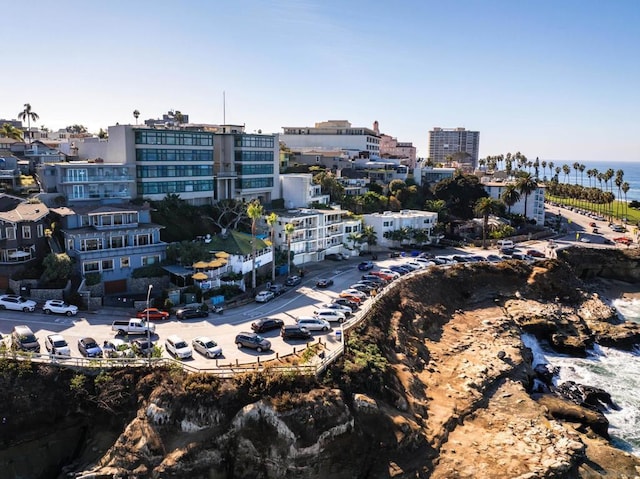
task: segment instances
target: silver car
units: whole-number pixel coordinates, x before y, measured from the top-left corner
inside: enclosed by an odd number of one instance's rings
[[[214,358],[222,355],[222,349],[215,341],[210,338],[206,336],[200,336],[192,339],[192,345],[193,349],[208,358]]]

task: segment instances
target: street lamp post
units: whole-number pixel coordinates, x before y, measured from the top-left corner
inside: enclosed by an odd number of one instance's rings
[[[153,285],[149,283],[148,290],[146,302],[146,318],[147,336],[148,344],[147,342],[148,350],[148,365],[151,366],[151,348],[150,329],[149,316],[150,296]]]

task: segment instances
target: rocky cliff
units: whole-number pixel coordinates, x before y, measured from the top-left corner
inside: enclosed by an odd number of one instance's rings
[[[580,355],[595,342],[626,348],[638,342],[640,331],[635,325],[621,324],[612,309],[579,278],[596,266],[583,266],[581,254],[566,253],[563,259],[528,265],[520,262],[436,268],[407,280],[379,299],[366,322],[346,337],[347,353],[321,379],[290,376],[265,371],[224,381],[205,375],[186,375],[176,370],[120,370],[85,378],[69,370],[1,361],[0,414],[7,418],[1,438],[0,477],[68,477],[83,473],[91,477],[288,478],[566,478],[633,477],[640,475],[640,459],[613,447],[608,443],[606,418],[597,409],[569,401],[556,394],[532,391],[531,352],[521,343],[522,332],[532,333],[565,351]],[[588,259],[591,265],[607,262],[607,255]],[[625,279],[636,274],[627,269]]]

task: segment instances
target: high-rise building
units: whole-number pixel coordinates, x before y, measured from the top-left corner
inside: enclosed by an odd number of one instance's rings
[[[451,164],[456,163],[460,166],[468,165],[472,169],[476,167],[479,156],[479,139],[480,133],[477,131],[469,131],[464,128],[454,128],[450,129],[435,127],[429,134],[429,158],[433,164]]]

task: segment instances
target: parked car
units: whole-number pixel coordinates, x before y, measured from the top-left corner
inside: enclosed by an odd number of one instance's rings
[[[351,290],[346,290],[342,291],[339,295],[340,298],[345,298],[352,302],[359,304],[363,302],[366,298],[366,294],[365,294],[360,291],[349,289]]]
[[[355,311],[359,308],[359,303],[355,301],[353,301],[346,297],[339,297],[332,300],[332,304],[336,304],[348,307],[354,312]]]
[[[12,310],[28,312],[33,312],[36,307],[36,301],[28,300],[18,295],[5,294],[5,295],[0,296],[0,310]]]
[[[343,259],[342,255],[338,253],[337,254],[331,253],[330,254],[326,254],[325,257],[326,260],[337,261],[342,261]]]
[[[316,285],[316,287],[321,288],[326,288],[332,286],[334,283],[332,279],[320,278],[322,279],[317,280]]]
[[[353,311],[350,306],[346,306],[341,304],[333,303],[325,303],[320,306],[321,309],[330,309],[338,311],[343,313],[347,318],[351,316],[353,313]]]
[[[70,347],[67,342],[62,335],[58,334],[52,334],[46,336],[45,341],[45,346],[48,352],[54,355],[67,357],[71,355]]]
[[[136,317],[140,319],[144,319],[155,320],[165,320],[169,318],[169,313],[161,310],[157,308],[146,308],[141,310],[136,313]]]
[[[280,334],[284,340],[291,339],[300,339],[307,340],[311,338],[312,336],[308,329],[297,324],[293,325],[286,325],[282,326]]]
[[[251,328],[255,333],[260,333],[274,329],[279,329],[284,325],[284,321],[278,318],[270,318],[268,317],[259,319],[251,323]]]
[[[60,314],[64,314],[68,316],[72,316],[76,315],[78,311],[78,307],[74,305],[70,305],[62,300],[55,299],[51,299],[46,301],[42,309],[45,314],[49,314],[53,313]]]
[[[96,358],[102,356],[102,350],[95,340],[90,337],[85,337],[78,340],[78,349],[81,354],[86,357],[91,358]]]
[[[153,350],[155,347],[154,341],[149,341],[146,339],[138,338],[130,342],[131,346],[134,351],[138,356],[147,357],[153,354]]]
[[[401,274],[388,268],[381,268],[379,272],[371,272],[371,274],[372,274],[380,273],[388,275],[392,277],[392,279],[398,279],[401,275]]]
[[[349,286],[349,289],[359,291],[366,294],[367,295],[374,289],[376,289],[376,286],[368,284],[360,283],[354,283]]]
[[[490,254],[487,256],[487,260],[491,262],[501,262],[502,260],[503,259],[499,256],[494,254]]]
[[[118,338],[108,340],[104,341],[102,348],[103,356],[109,358],[131,358],[135,357],[135,352],[132,348],[131,345],[122,339]]]
[[[184,307],[176,310],[176,317],[178,320],[187,319],[209,317],[209,310],[204,310],[198,307]]]
[[[363,261],[365,262],[360,262],[358,265],[358,270],[363,271],[368,271],[374,268],[374,263],[371,261]]]
[[[396,265],[392,265],[390,266],[389,267],[389,271],[390,270],[402,276],[407,274],[412,271],[402,266]]]
[[[337,322],[341,323],[346,320],[346,316],[343,312],[332,309],[321,309],[314,311],[314,316],[318,318],[327,320],[329,322]]]
[[[25,325],[15,325],[11,335],[11,346],[13,350],[15,350],[40,353],[40,345],[36,337],[30,328]]]
[[[380,286],[383,286],[387,281],[385,280],[381,277],[377,275],[371,274],[365,274],[361,276],[361,281],[368,281],[372,283],[374,283]]]
[[[274,293],[270,291],[265,290],[260,292],[255,296],[255,301],[261,303],[265,303],[271,300],[275,297]]]
[[[371,275],[376,276],[380,278],[384,281],[389,282],[395,279],[399,276],[396,272],[392,274],[381,271],[372,271],[368,274]]]
[[[210,338],[206,336],[200,336],[192,339],[192,345],[193,349],[208,358],[214,358],[222,355],[222,349],[215,341]]]
[[[192,357],[193,350],[185,340],[180,337],[176,335],[169,335],[165,340],[165,348],[167,352],[173,356],[178,359],[186,359]]]
[[[287,286],[295,286],[301,283],[302,279],[300,276],[295,275],[291,276],[290,276],[286,279],[285,284]]]
[[[532,257],[539,258],[545,258],[545,254],[535,249],[528,249],[526,252],[526,254]]]
[[[303,316],[296,319],[296,323],[300,326],[305,328],[309,331],[327,331],[332,328],[327,320],[319,318]]]
[[[269,292],[270,290],[276,296],[283,294],[286,290],[284,285],[275,283],[277,284],[271,284],[269,288]]]
[[[267,351],[271,349],[271,342],[256,333],[248,332],[242,332],[236,335],[235,342],[239,349],[245,347],[249,348],[254,349],[258,352]]]

